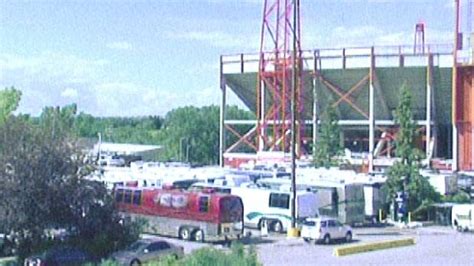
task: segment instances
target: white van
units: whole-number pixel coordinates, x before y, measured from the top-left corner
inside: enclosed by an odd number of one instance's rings
[[[457,204],[459,205],[454,205],[452,208],[452,223],[453,227],[459,231],[474,231],[474,204]]]

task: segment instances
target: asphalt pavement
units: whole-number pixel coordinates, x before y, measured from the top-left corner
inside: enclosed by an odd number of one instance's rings
[[[260,231],[250,230],[252,236],[241,241],[245,245],[255,245],[258,252],[259,260],[265,265],[371,265],[474,265],[474,234],[458,232],[449,227],[430,226],[412,229],[404,229],[393,227],[361,228],[354,228],[354,238],[351,243],[337,242],[329,245],[313,244],[308,244],[300,238],[288,238],[282,234],[271,234],[260,238]],[[332,255],[335,247],[357,243],[365,243],[383,240],[399,239],[413,236],[416,241],[415,245],[375,251],[339,257]],[[218,249],[228,249],[221,243],[216,244],[188,242],[173,238],[165,238],[170,241],[183,246],[187,255],[196,249],[208,246],[212,246]]]

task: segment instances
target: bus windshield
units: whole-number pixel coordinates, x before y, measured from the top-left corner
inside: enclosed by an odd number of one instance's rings
[[[238,222],[242,221],[243,211],[243,205],[241,199],[237,197],[226,197],[221,199],[220,204],[220,208],[221,222],[223,223],[227,223]]]

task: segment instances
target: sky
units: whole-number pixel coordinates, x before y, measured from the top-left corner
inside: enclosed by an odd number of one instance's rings
[[[66,0],[0,0],[0,88],[13,86],[23,92],[18,112],[38,115],[44,106],[62,106],[72,103],[77,103],[79,111],[98,116],[123,116],[164,115],[172,109],[187,105],[202,106],[220,103],[219,74],[219,59],[222,54],[251,53],[259,50],[263,0],[81,0],[72,1]],[[309,49],[333,47],[413,44],[414,25],[421,20],[426,24],[426,43],[452,43],[454,14],[452,0],[301,0],[301,11],[302,49]]]

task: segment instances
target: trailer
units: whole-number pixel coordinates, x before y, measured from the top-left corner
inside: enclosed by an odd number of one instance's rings
[[[318,201],[320,214],[336,218],[344,223],[351,224],[359,224],[364,223],[366,219],[365,210],[364,185],[357,183],[346,183],[343,181],[335,180],[333,177],[327,178],[308,175],[309,172],[302,175],[297,175],[296,189],[300,191],[305,191],[309,190],[315,193]],[[291,180],[286,178],[262,178],[256,182],[262,186],[277,190],[288,190],[291,185]]]

